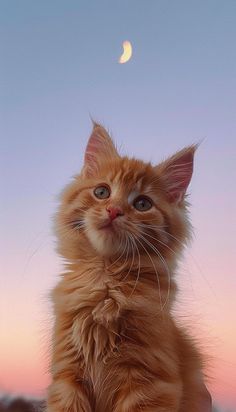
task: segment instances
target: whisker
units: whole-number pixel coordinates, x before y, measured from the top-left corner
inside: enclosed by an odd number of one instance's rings
[[[144,224],[146,225],[139,224],[141,225],[154,230],[157,231],[161,232],[171,237],[176,240],[180,245],[181,243],[181,246],[185,248],[186,247],[186,243],[185,243],[178,238],[173,235],[167,231],[166,230],[162,230],[161,227],[161,226],[156,225],[152,225]]]
[[[165,233],[165,234],[173,239],[177,242],[185,249],[187,246],[185,243],[175,236],[164,230],[159,229],[159,226],[147,225],[146,226],[151,228],[156,231],[161,233]],[[195,258],[192,253],[188,250],[188,252],[194,263],[197,268],[205,280],[208,282],[204,275]],[[171,248],[166,244],[158,239],[154,238],[156,240],[161,244],[167,248],[171,251],[177,256],[178,256],[178,253]],[[147,235],[150,236],[151,238],[151,235]],[[209,287],[211,288],[210,284]]]
[[[120,260],[120,258],[124,255],[128,241],[127,243],[127,238],[126,240],[126,244],[124,248],[122,253],[121,253],[117,259],[108,266],[107,265],[107,269],[109,269],[111,267]],[[117,252],[118,253],[122,245],[122,242],[120,242]]]
[[[177,237],[168,232],[168,231],[160,229],[160,227],[156,225],[140,224],[141,223],[137,224],[149,228],[157,232],[163,233],[173,239],[185,249],[187,248],[187,245]],[[190,251],[188,248],[188,253],[192,260],[199,273],[207,284],[213,295],[216,297],[215,293],[212,287],[212,286],[204,274],[202,270],[194,256]],[[171,251],[178,257],[178,253],[171,248],[170,247],[170,246],[160,240],[153,237],[154,239]],[[146,233],[150,238],[152,236]]]
[[[77,227],[79,228],[84,226],[85,224],[85,222],[81,219],[77,220],[75,220],[70,222],[66,225],[71,226],[73,227],[71,228],[77,228]]]
[[[171,247],[164,242],[163,242],[159,239],[145,232],[145,235],[155,240],[159,243],[164,246],[168,249],[174,254],[177,256],[179,256],[177,252],[172,249]]]
[[[171,278],[169,268],[164,258],[157,248],[143,236],[141,234],[140,236],[148,246],[152,247],[151,248],[157,255],[160,259],[162,263],[166,270],[168,279],[168,284],[167,297],[165,303],[164,301],[163,309],[169,300],[170,292]],[[145,234],[147,233],[142,232]]]
[[[67,226],[62,226],[60,227],[60,231],[62,231],[64,236],[68,237],[67,238],[71,236],[71,233],[79,233],[83,228],[83,233],[89,232],[85,224],[79,226],[70,227],[69,228],[67,224]]]
[[[122,265],[122,266],[120,267],[125,268],[127,260],[128,260],[129,252],[129,240],[130,239],[126,238],[126,242],[125,245],[124,250],[126,250],[125,260]],[[118,268],[118,272],[119,272],[121,268]]]
[[[155,271],[158,284],[159,294],[160,303],[161,307],[161,310],[163,310],[162,304],[162,300],[161,293],[160,284],[159,275],[156,269],[155,265],[151,256],[145,247],[137,237],[135,236],[136,241],[139,243],[144,250],[148,256],[152,264]]]
[[[132,243],[136,249],[137,250],[139,262],[138,267],[138,272],[135,283],[130,295],[128,296],[131,297],[135,290],[140,276],[141,265],[141,261],[140,254],[138,248],[136,244],[134,235],[132,235],[130,234],[132,242]]]
[[[135,256],[133,244],[132,239],[130,236],[132,236],[128,234],[128,238],[130,242],[132,253],[132,261],[128,272],[124,278],[123,280],[125,280],[129,275],[132,269],[134,261]]]

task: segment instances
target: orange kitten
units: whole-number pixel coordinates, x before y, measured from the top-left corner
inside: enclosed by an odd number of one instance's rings
[[[47,412],[197,412],[210,411],[210,398],[202,379],[202,360],[190,337],[176,325],[172,315],[172,308],[176,292],[175,273],[178,257],[189,236],[190,231],[185,194],[192,175],[195,146],[186,148],[155,167],[143,161],[120,156],[107,132],[102,126],[95,124],[87,146],[83,170],[63,192],[56,222],[59,252],[66,260],[66,270],[53,292],[55,319],[51,373],[52,382],[48,390]]]

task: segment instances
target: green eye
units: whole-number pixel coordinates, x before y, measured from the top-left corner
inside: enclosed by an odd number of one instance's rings
[[[151,199],[148,198],[143,196],[139,196],[134,202],[133,205],[137,210],[143,212],[141,211],[146,211],[152,208],[153,205]]]
[[[94,194],[95,196],[100,199],[104,199],[109,198],[110,194],[110,189],[106,186],[100,186],[96,188],[95,187]]]

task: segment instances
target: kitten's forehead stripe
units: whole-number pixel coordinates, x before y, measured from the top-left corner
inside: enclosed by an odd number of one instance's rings
[[[114,183],[113,181],[112,188],[112,197],[114,198],[118,198],[121,192],[121,188],[119,184],[118,183]]]
[[[148,168],[147,166],[140,162],[140,166],[138,169],[135,167],[137,162],[135,159],[131,165],[126,159],[122,162],[121,162],[114,167],[113,170],[110,175],[107,176],[107,178],[110,178],[111,182],[119,182],[119,184],[123,185],[126,187],[130,185],[132,188],[135,184],[135,187],[138,187],[138,190],[141,190],[141,187]]]

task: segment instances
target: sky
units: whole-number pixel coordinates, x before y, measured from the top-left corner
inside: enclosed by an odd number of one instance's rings
[[[49,294],[63,269],[62,264],[55,251],[55,239],[53,233],[53,217],[58,204],[58,194],[82,166],[84,149],[91,130],[91,116],[107,127],[123,153],[156,163],[187,145],[201,141],[196,157],[194,174],[190,189],[191,215],[195,233],[192,244],[187,250],[179,271],[178,280],[180,291],[175,314],[186,324],[197,338],[208,360],[209,387],[215,402],[223,412],[236,411],[236,314],[235,245],[236,84],[236,2],[232,0],[179,1],[155,0],[84,1],[74,0],[61,1],[1,0],[0,5],[0,117],[0,255],[1,259],[0,302],[1,339],[0,360],[0,391],[32,396],[43,396],[50,379],[48,372],[52,315]],[[133,44],[133,55],[130,61],[122,65],[118,63],[124,39]]]

